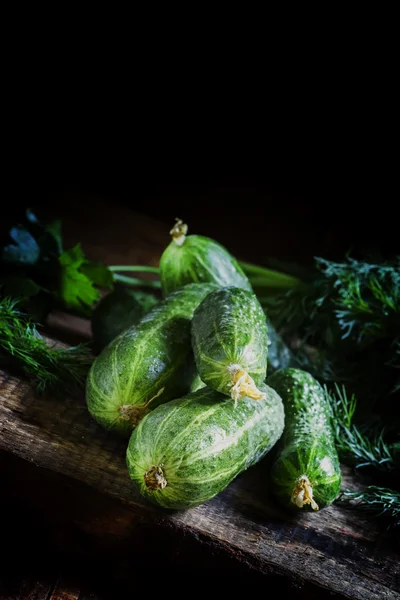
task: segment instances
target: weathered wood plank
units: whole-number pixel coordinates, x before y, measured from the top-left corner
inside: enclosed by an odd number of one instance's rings
[[[52,585],[46,581],[30,581],[24,580],[22,583],[20,592],[17,600],[48,600],[49,593],[51,592]]]
[[[0,497],[0,508],[8,517],[8,528],[2,530],[4,543],[9,549],[8,557],[10,565],[14,565],[16,557],[21,564],[21,544],[30,565],[31,547],[35,548],[36,563],[48,565],[48,553],[53,564],[65,563],[50,551],[55,548],[73,558],[73,562],[81,564],[86,577],[92,571],[96,589],[103,592],[110,582],[99,581],[99,576],[110,577],[121,585],[135,587],[136,578],[152,577],[155,564],[159,575],[170,577],[184,572],[187,577],[197,576],[201,564],[203,584],[212,580],[216,572],[220,578],[226,575],[229,579],[231,589],[236,590],[238,582],[253,583],[265,579],[262,574],[253,569],[235,555],[209,542],[206,536],[185,535],[185,530],[174,527],[169,523],[161,525],[131,510],[129,504],[102,493],[83,483],[56,472],[39,468],[28,462],[0,450],[0,479],[7,495]],[[291,580],[277,577],[281,588],[292,590]],[[98,569],[99,564],[117,565],[117,572],[108,570]],[[40,555],[37,548],[38,537],[47,541]],[[314,598],[309,585],[303,599],[310,600]],[[319,589],[317,600],[321,600]]]
[[[104,596],[101,597],[94,594],[95,593],[80,588],[83,586],[77,586],[69,583],[64,577],[51,582],[48,578],[39,577],[39,578],[26,577],[21,580],[19,592],[15,593],[3,593],[0,586],[0,600],[91,600],[105,600]]]
[[[52,593],[51,594],[48,600],[79,600],[80,594],[80,590],[76,586],[72,585],[60,578],[57,582]]]
[[[221,494],[208,503],[187,511],[165,512],[144,502],[129,480],[125,464],[125,443],[100,428],[90,418],[82,397],[79,401],[68,398],[58,401],[34,397],[28,385],[0,370],[0,448],[42,467],[55,471],[85,483],[102,492],[121,500],[135,513],[152,521],[167,524],[205,539],[241,557],[263,573],[277,573],[301,582],[311,583],[350,598],[392,599],[399,598],[399,563],[397,554],[386,549],[384,539],[380,537],[374,524],[351,512],[332,506],[317,514],[303,515],[299,518],[285,515],[274,504],[268,494],[266,461],[239,477]],[[353,483],[349,470],[344,469],[344,485],[352,487]]]

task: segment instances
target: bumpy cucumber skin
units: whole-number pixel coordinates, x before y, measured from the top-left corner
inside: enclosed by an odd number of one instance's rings
[[[129,436],[134,425],[120,416],[120,406],[133,405],[141,410],[164,386],[164,392],[149,405],[151,409],[160,404],[187,392],[194,375],[194,365],[192,355],[190,333],[190,323],[194,310],[205,296],[216,287],[211,284],[192,284],[177,292],[156,306],[136,325],[126,330],[107,346],[95,360],[89,372],[86,387],[86,399],[89,412],[99,424],[122,435]]]
[[[341,482],[340,465],[331,424],[330,409],[320,385],[310,374],[300,369],[289,368],[280,370],[267,378],[268,385],[275,389],[283,400],[285,411],[285,429],[278,449],[278,456],[271,470],[272,489],[280,503],[294,510],[312,510],[310,503],[299,508],[290,500],[297,478],[305,474],[312,485],[313,496],[320,509],[332,503],[339,494]]]
[[[187,284],[195,282],[205,282],[214,283],[220,287],[233,286],[252,291],[251,284],[236,259],[221,245],[210,238],[198,235],[188,235],[181,246],[177,245],[175,241],[171,242],[162,254],[160,261],[160,275],[163,293],[166,296]]]
[[[131,290],[126,288],[117,287],[110,293],[101,300],[94,310],[91,322],[92,333],[95,350],[99,352],[104,348],[124,330],[139,322],[142,317],[159,302],[153,295],[135,290]]]
[[[234,402],[208,387],[203,388],[182,398],[160,406],[145,417],[131,436],[127,451],[127,464],[130,476],[138,487],[142,495],[152,502],[170,509],[184,509],[207,501],[223,490],[237,475],[263,458],[281,436],[284,425],[284,413],[281,399],[275,391],[264,384],[265,399],[258,402],[245,397],[235,409]],[[145,485],[145,475],[153,466],[161,466],[167,483],[166,488],[153,490]]]
[[[192,323],[192,342],[197,369],[201,379],[209,386],[229,396],[232,379],[227,366],[234,364],[238,364],[251,376],[258,387],[266,378],[268,346],[268,330],[266,317],[258,300],[252,292],[234,287],[229,287],[216,290],[207,296],[195,311]]]

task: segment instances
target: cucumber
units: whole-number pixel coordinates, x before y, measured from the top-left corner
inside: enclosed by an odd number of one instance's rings
[[[217,289],[207,296],[195,311],[192,323],[192,342],[197,370],[202,381],[217,391],[229,395],[237,402],[240,398],[247,396],[256,400],[263,398],[263,394],[258,388],[266,378],[268,346],[268,329],[265,315],[256,297],[252,292],[234,287]]]
[[[292,367],[296,368],[300,366],[299,362],[292,351],[286,344],[267,317],[268,335],[268,365],[267,374],[268,376],[280,369]]]
[[[93,345],[96,351],[99,352],[124,330],[135,324],[154,306],[159,302],[154,295],[141,291],[128,289],[117,285],[112,292],[103,297],[95,309],[92,316],[91,323],[93,341]]]
[[[164,297],[189,283],[198,282],[207,282],[214,283],[221,287],[228,286],[233,286],[253,291],[250,282],[235,258],[221,245],[210,238],[198,235],[192,235],[186,236],[187,227],[180,219],[171,230],[172,241],[162,254],[160,261],[160,276]]]
[[[300,369],[289,368],[278,371],[266,379],[267,383],[276,390],[283,400],[286,420],[278,456],[272,467],[271,474],[273,492],[279,501],[288,508],[316,510],[332,503],[340,492],[341,472],[331,424],[330,408],[320,385],[310,374]]]
[[[160,404],[187,392],[194,375],[194,368],[190,338],[190,323],[194,310],[204,297],[216,287],[211,284],[190,284],[153,308],[137,325],[127,329],[108,345],[95,360],[89,372],[86,387],[86,400],[89,411],[96,421],[106,428],[127,436],[149,410]]]
[[[201,379],[197,372],[196,372],[194,377],[191,383],[190,388],[190,392],[194,392],[206,386],[206,385]]]
[[[130,476],[145,498],[166,508],[183,509],[205,502],[220,492],[240,473],[263,458],[281,436],[284,425],[284,414],[282,401],[276,392],[263,384],[265,398],[258,402],[245,397],[236,409],[233,401],[207,387],[158,407],[145,417],[131,436],[127,451],[127,464]]]

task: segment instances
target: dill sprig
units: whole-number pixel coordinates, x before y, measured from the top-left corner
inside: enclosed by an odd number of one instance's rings
[[[306,275],[299,284],[285,290],[270,290],[268,294],[255,290],[270,319],[286,342],[292,347],[294,358],[324,384],[334,380],[345,384],[358,395],[361,409],[367,414],[373,409],[377,412],[391,414],[396,403],[394,395],[400,391],[400,256],[389,262],[368,262],[347,257],[341,262],[334,262],[316,257],[314,271]],[[316,360],[309,361],[303,350],[309,346],[317,349]],[[291,344],[292,339],[298,340],[295,348]]]
[[[347,257],[343,262],[336,263],[316,256],[314,273],[306,280],[285,290],[264,297],[260,296],[260,300],[265,306],[274,323],[278,328],[282,326],[291,331],[303,326],[308,337],[318,333],[323,337],[325,342],[329,345],[348,338],[358,345],[367,345],[379,338],[388,338],[400,342],[400,257],[396,257],[393,261],[376,264]],[[327,330],[332,330],[327,337]]]
[[[89,367],[93,359],[90,354],[89,350],[84,344],[68,348],[58,348],[49,346],[39,333],[36,324],[32,322],[28,316],[17,309],[18,302],[7,297],[0,300],[0,363],[14,366],[24,373],[35,388],[37,392],[42,393],[49,391],[63,393],[67,392],[72,393],[83,387]]]
[[[392,345],[393,349],[393,355],[387,364],[392,367],[398,369],[398,372],[400,372],[400,335],[399,338],[395,340]],[[400,391],[400,374],[396,381],[393,389],[393,393]]]
[[[396,257],[395,261],[376,264],[358,260],[348,257],[344,263],[336,263],[320,258],[316,259],[317,266],[325,278],[329,282],[332,293],[330,297],[320,297],[320,305],[327,301],[333,303],[335,315],[342,334],[342,339],[351,338],[358,344],[366,345],[372,342],[377,338],[391,338],[400,339],[400,257]]]
[[[400,527],[400,493],[391,489],[375,486],[370,486],[362,491],[355,491],[345,490],[341,493],[336,502],[354,508],[367,512],[372,516],[377,517],[385,517],[389,522],[389,528]]]
[[[398,456],[398,443],[387,443],[386,438],[386,430],[383,428],[376,432],[372,427],[362,426],[357,426],[353,421],[357,405],[355,394],[347,395],[346,388],[335,383],[333,392],[324,387],[326,397],[330,405],[332,414],[332,423],[339,457],[342,462],[357,469],[368,467],[373,467],[380,470],[389,471],[399,466],[397,462]]]

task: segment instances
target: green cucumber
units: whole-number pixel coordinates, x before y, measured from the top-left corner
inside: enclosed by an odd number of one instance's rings
[[[86,387],[86,399],[89,412],[103,427],[128,436],[144,415],[157,405],[187,392],[194,375],[194,369],[190,338],[190,323],[194,310],[206,295],[216,287],[211,284],[192,284],[173,294],[156,306],[136,325],[124,331],[105,348],[95,360],[89,372]]]
[[[289,368],[278,371],[266,379],[268,385],[274,388],[282,398],[284,404],[286,421],[278,456],[271,469],[272,488],[275,495],[280,502],[287,507],[303,509],[317,510],[332,503],[340,492],[341,472],[332,429],[330,408],[320,385],[310,374],[300,369]]]
[[[99,352],[104,348],[123,331],[129,327],[137,323],[158,301],[153,294],[137,290],[116,286],[112,292],[103,297],[94,310],[91,321],[93,344],[96,351]]]
[[[268,367],[267,372],[268,376],[280,369],[292,367],[296,368],[300,366],[299,362],[290,348],[286,344],[281,336],[277,331],[268,318],[267,317],[268,333]]]
[[[191,383],[190,388],[190,392],[194,392],[206,386],[206,385],[201,379],[197,372],[196,372],[194,377]]]
[[[192,235],[186,236],[187,227],[180,219],[171,231],[172,241],[162,254],[160,261],[160,275],[163,293],[166,296],[189,283],[198,282],[205,282],[214,283],[221,287],[228,286],[233,286],[253,291],[250,282],[235,258],[221,245],[212,239],[199,235]]]
[[[256,400],[262,398],[263,394],[258,388],[266,378],[268,346],[268,329],[265,315],[256,297],[252,292],[234,287],[217,289],[207,296],[195,311],[192,323],[192,342],[197,370],[202,381],[217,391],[229,395],[237,402],[240,398],[247,396]]]
[[[234,401],[207,387],[158,407],[145,417],[131,436],[127,451],[127,464],[130,476],[145,498],[166,508],[183,509],[205,502],[220,492],[240,473],[263,458],[281,436],[284,425],[284,413],[281,399],[276,392],[264,384],[263,389],[265,398],[258,402],[245,397],[237,408]]]

